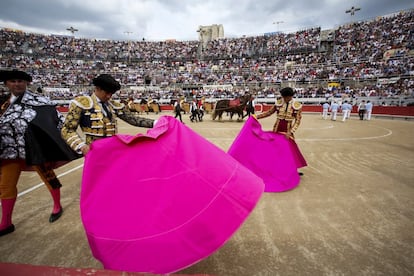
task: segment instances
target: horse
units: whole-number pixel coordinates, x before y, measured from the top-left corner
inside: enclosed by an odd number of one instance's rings
[[[128,105],[127,105],[129,109],[129,111],[132,111],[130,112],[141,114],[143,111],[141,104],[137,103],[128,103]]]
[[[217,101],[214,107],[212,114],[212,120],[215,120],[218,116],[218,120],[221,121],[223,112],[225,112],[229,113],[231,117],[230,116],[231,121],[232,119],[233,114],[238,114],[238,118],[237,121],[242,121],[244,117],[243,112],[249,99],[250,99],[250,95],[249,94],[245,94],[245,95],[238,98],[232,100],[226,99],[221,100]]]
[[[160,107],[159,103],[153,100],[148,101],[145,99],[141,99],[141,104],[140,104],[142,113],[143,112],[146,112],[147,114],[150,112],[154,112],[157,114],[161,111],[161,107]]]
[[[212,112],[212,111],[214,108],[214,104],[209,102],[204,102],[203,105],[202,105],[205,112],[205,113],[209,114],[208,113]]]

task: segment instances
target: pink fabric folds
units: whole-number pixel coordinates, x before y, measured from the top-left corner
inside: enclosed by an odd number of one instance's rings
[[[262,180],[226,153],[172,117],[162,115],[154,128],[136,136],[119,135],[94,142],[85,160],[80,201],[82,222],[93,254],[108,269],[135,272],[162,273],[172,273],[187,267],[210,255],[224,244],[242,224],[254,208],[264,190],[264,184]]]
[[[238,135],[229,148],[228,153],[245,166],[257,175],[262,178],[265,184],[265,192],[281,192],[293,189],[299,184],[300,180],[297,169],[301,167],[306,166],[306,162],[294,141],[290,139],[286,139],[284,135],[268,131],[263,131],[259,122],[251,116],[246,122]]]

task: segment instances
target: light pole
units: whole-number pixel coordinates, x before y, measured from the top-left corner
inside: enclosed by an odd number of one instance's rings
[[[71,26],[72,27],[67,28],[66,30],[67,30],[72,33],[73,37],[75,35],[73,34],[79,30],[75,28]]]
[[[75,40],[74,33],[78,31],[79,30],[75,28],[71,26],[72,27],[67,28],[66,30],[67,30],[72,33],[73,38],[72,39],[72,48],[75,48]]]
[[[130,62],[130,49],[131,51],[130,42],[129,35],[133,33],[132,31],[126,31],[123,33],[127,34],[128,38],[128,62]]]
[[[284,23],[284,21],[276,21],[272,23],[277,25],[277,32],[279,32],[279,24]]]
[[[357,11],[361,10],[361,8],[352,6],[351,9],[346,10],[345,13],[350,13],[351,16],[354,16]]]

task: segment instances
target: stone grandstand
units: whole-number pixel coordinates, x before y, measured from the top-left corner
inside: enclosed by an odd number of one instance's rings
[[[111,73],[122,83],[124,89],[117,95],[120,99],[133,98],[151,98],[167,104],[179,95],[204,96],[213,101],[218,98],[232,98],[248,92],[256,95],[257,102],[267,103],[273,102],[281,87],[291,86],[297,89],[297,97],[306,104],[318,104],[327,100],[350,98],[355,105],[360,100],[369,98],[375,105],[412,105],[414,101],[414,10],[406,10],[365,21],[355,22],[328,30],[315,27],[291,33],[276,33],[238,38],[219,38],[207,42],[197,41],[124,41],[85,39],[69,36],[34,34],[6,28],[0,30],[0,68],[19,68],[33,74],[33,88],[41,88],[53,99],[65,101],[90,90],[90,80],[99,73]]]

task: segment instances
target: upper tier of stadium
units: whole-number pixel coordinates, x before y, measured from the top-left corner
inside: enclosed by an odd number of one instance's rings
[[[120,81],[123,86],[122,97],[134,97],[138,94],[161,98],[166,94],[172,97],[185,91],[196,91],[199,95],[232,96],[250,90],[260,98],[273,97],[281,87],[289,85],[296,88],[300,97],[325,97],[327,93],[347,93],[353,96],[402,97],[413,97],[414,77],[414,10],[411,9],[365,21],[360,21],[342,25],[330,30],[322,30],[318,26],[291,33],[278,33],[237,38],[222,38],[203,43],[199,41],[128,41],[85,39],[72,36],[48,35],[29,33],[7,28],[0,29],[0,68],[18,68],[26,71],[33,76],[33,86],[53,89],[55,98],[69,98],[90,88],[90,80],[99,73],[110,73]]]

